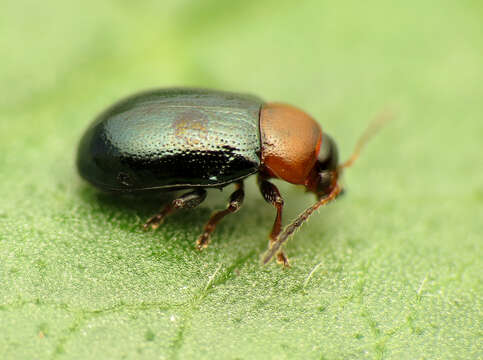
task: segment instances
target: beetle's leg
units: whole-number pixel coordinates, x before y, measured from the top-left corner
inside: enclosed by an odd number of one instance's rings
[[[272,230],[269,236],[269,249],[272,245],[276,240],[281,231],[282,221],[282,214],[284,203],[284,201],[278,189],[275,185],[263,178],[259,176],[258,179],[258,183],[261,193],[265,200],[276,208],[277,214],[273,226]],[[281,249],[277,254],[277,262],[283,264],[284,267],[288,267],[289,265],[288,259]]]
[[[216,226],[220,220],[228,214],[237,212],[240,208],[243,202],[244,196],[244,191],[243,182],[238,182],[240,183],[236,183],[236,190],[231,194],[229,203],[226,209],[219,211],[215,212],[210,218],[206,224],[204,228],[203,232],[198,239],[196,243],[196,247],[201,250],[207,247],[209,243],[211,234],[215,230]]]
[[[157,229],[161,224],[166,216],[171,213],[177,209],[186,208],[193,208],[197,206],[205,200],[207,194],[205,189],[196,189],[175,199],[167,205],[157,214],[148,219],[144,225],[143,224],[144,229],[148,229],[150,227],[153,229]]]

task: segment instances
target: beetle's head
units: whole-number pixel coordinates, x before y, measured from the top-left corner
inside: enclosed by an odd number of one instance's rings
[[[316,147],[316,159],[307,176],[304,184],[308,192],[314,192],[318,199],[313,205],[309,207],[303,212],[279,234],[276,241],[271,244],[269,249],[263,258],[263,263],[266,264],[280,251],[281,247],[302,223],[306,222],[309,217],[320,207],[329,203],[335,199],[344,191],[338,182],[338,179],[344,169],[351,166],[358,158],[363,147],[367,142],[391,117],[391,113],[383,113],[373,121],[359,139],[352,154],[348,160],[339,165],[337,146],[330,136],[324,133],[319,137],[320,141]]]
[[[329,135],[324,133],[322,136],[322,140],[320,145],[320,149],[314,166],[307,179],[306,186],[307,190],[316,194],[318,198],[320,198],[330,193],[337,183],[339,175],[339,163],[337,146],[333,139]]]

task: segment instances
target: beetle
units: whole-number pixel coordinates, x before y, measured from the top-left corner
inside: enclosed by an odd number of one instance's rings
[[[257,173],[257,182],[264,199],[276,209],[276,216],[269,238],[269,249],[263,260],[266,264],[275,254],[279,263],[288,266],[289,262],[281,247],[290,235],[319,207],[335,199],[342,192],[338,180],[342,170],[358,156],[358,149],[349,162],[339,165],[337,146],[334,141],[311,116],[296,107],[281,103],[265,103],[259,97],[221,91],[191,88],[167,88],[135,94],[115,104],[99,115],[90,126],[81,139],[77,155],[77,168],[82,178],[103,191],[139,193],[155,190],[164,191],[189,190],[169,203],[143,225],[145,229],[157,229],[167,215],[178,209],[194,208],[205,200],[208,188],[222,188],[235,182],[235,189],[226,208],[212,214],[195,244],[200,251],[207,247],[214,229],[222,218],[239,210],[244,200],[243,179]],[[280,179],[295,185],[301,185],[316,195],[317,201],[297,218],[282,233],[282,217],[284,201],[278,189],[269,179]]]

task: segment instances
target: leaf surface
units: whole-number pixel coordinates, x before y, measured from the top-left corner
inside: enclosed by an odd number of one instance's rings
[[[8,2],[2,6],[2,48],[7,55],[0,58],[0,293],[0,358],[5,359],[186,359],[444,359],[481,357],[482,289],[481,239],[483,232],[483,164],[481,159],[483,78],[482,71],[481,3],[475,1],[443,2],[410,1],[396,5],[381,1],[334,3],[315,1],[282,4],[274,1],[217,2],[213,1],[113,2],[55,2]],[[231,187],[222,192],[210,191],[208,200],[199,208],[174,214],[155,232],[143,232],[141,226],[168,198],[129,199],[103,195],[79,179],[74,166],[76,143],[96,114],[121,97],[143,89],[176,85],[209,87],[256,94],[270,101],[286,101],[310,112],[338,142],[342,158],[348,157],[359,135],[378,112],[388,109],[397,116],[368,146],[357,163],[343,175],[347,193],[334,204],[320,210],[285,246],[293,266],[287,271],[273,264],[262,268],[259,263],[276,212],[261,199],[253,179],[248,181],[246,202],[238,214],[227,217],[217,229],[210,247],[200,254],[193,244],[211,212],[225,206]],[[285,223],[311,204],[312,197],[291,185],[277,182],[286,202]]]

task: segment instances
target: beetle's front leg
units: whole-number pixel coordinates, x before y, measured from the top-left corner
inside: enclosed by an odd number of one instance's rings
[[[153,229],[157,229],[161,224],[166,216],[171,213],[177,209],[188,208],[193,208],[197,206],[202,203],[205,199],[207,194],[206,190],[202,189],[196,189],[179,197],[175,199],[167,205],[157,214],[148,219],[144,225],[143,224],[144,229],[148,229],[150,227]]]
[[[204,228],[203,232],[198,239],[196,243],[197,250],[202,250],[208,246],[212,232],[214,231],[219,221],[228,214],[237,212],[240,208],[243,202],[244,198],[244,189],[243,182],[236,183],[236,190],[232,193],[230,197],[230,201],[226,209],[216,212],[211,216],[209,220],[206,224]]]
[[[282,221],[282,216],[284,201],[277,187],[262,177],[260,175],[257,180],[261,193],[265,200],[276,208],[277,212],[275,220],[273,226],[272,230],[269,236],[269,249],[277,238],[281,231]],[[284,267],[290,267],[289,262],[287,257],[281,249],[277,254],[277,262],[283,264]]]

